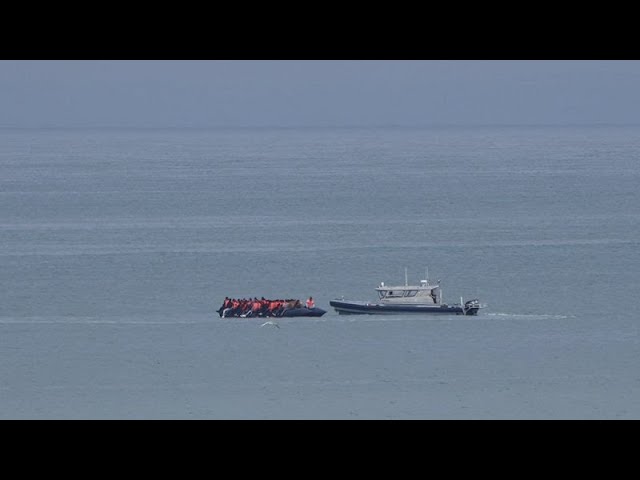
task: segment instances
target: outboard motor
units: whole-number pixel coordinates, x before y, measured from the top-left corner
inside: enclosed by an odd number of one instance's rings
[[[480,307],[479,300],[477,299],[473,299],[466,302],[465,301],[464,308],[464,315],[476,315]]]

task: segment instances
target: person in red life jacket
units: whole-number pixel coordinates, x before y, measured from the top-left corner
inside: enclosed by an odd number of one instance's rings
[[[315,304],[313,299],[311,296],[307,299],[306,303],[306,307],[309,309],[311,309],[315,307]]]
[[[242,310],[242,301],[239,299],[232,299],[232,312],[231,310],[232,316],[238,317],[239,316]]]
[[[276,312],[279,308],[281,303],[277,300],[270,300],[268,306],[268,311],[267,316],[273,317],[276,316]]]
[[[251,310],[251,306],[252,302],[251,299],[242,298],[241,303],[241,310],[240,317],[244,318],[249,314]]]
[[[240,303],[237,299],[233,298],[227,302],[227,307],[223,310],[222,315],[223,318],[237,316],[238,308],[239,310]]]
[[[228,308],[230,304],[230,300],[229,297],[225,297],[225,298],[222,305],[216,312],[219,313],[220,317],[224,316],[223,315],[224,310]]]
[[[254,297],[254,299],[251,305],[251,311],[249,312],[251,316],[259,316],[260,311],[261,313],[262,303],[256,298],[258,297]]]

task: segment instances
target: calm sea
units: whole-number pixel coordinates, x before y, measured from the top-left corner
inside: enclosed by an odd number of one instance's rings
[[[640,419],[640,341],[637,303],[640,281],[640,126],[563,127],[474,127],[345,129],[89,130],[0,130],[0,418],[9,419],[467,419]],[[334,297],[374,300],[378,283],[404,283],[405,267],[410,281],[441,279],[445,302],[476,298],[486,305],[477,317],[338,316],[327,303]],[[305,298],[311,295],[328,313],[321,318],[278,319],[279,329],[256,319],[220,319],[215,312],[225,297]]]

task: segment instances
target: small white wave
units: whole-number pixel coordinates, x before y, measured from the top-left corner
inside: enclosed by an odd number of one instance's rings
[[[520,318],[539,318],[558,319],[577,318],[573,315],[549,314],[525,314],[513,313],[495,312],[490,313],[482,313],[481,316],[511,317]]]

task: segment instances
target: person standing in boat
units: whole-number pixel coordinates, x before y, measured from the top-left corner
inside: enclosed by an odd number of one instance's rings
[[[306,307],[309,309],[311,309],[315,307],[315,304],[313,299],[311,296],[307,299],[306,303]]]
[[[219,313],[220,317],[224,317],[226,312],[227,314],[230,310],[232,299],[226,296],[221,307],[216,311]]]

